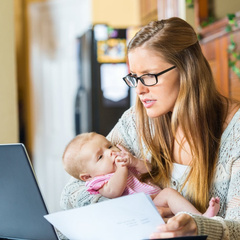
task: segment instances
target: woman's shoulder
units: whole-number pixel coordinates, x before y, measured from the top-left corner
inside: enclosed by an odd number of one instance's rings
[[[239,116],[240,112],[240,102],[233,102],[235,103],[230,102],[228,106],[228,110],[226,118],[224,123],[223,130],[224,130],[228,127],[230,123],[234,121]]]
[[[114,144],[119,144],[126,148],[133,154],[137,156],[140,156],[139,144],[138,139],[137,129],[136,122],[136,111],[134,106],[133,106],[123,113],[123,114],[114,127],[108,135],[107,138]]]
[[[130,134],[134,134],[136,130],[136,115],[135,108],[136,107],[132,106],[122,114],[122,115],[115,126],[112,130],[108,136],[108,137],[116,134],[117,133],[121,135]]]
[[[135,106],[131,106],[129,109],[124,112],[120,119],[121,120],[126,119],[127,120],[131,119],[135,119],[136,115],[136,111]]]
[[[223,133],[221,138],[220,153],[220,161],[228,162],[229,164],[229,159],[232,159],[233,161],[239,159],[240,155],[239,148],[240,150],[240,109],[237,109],[231,119]]]
[[[232,134],[239,137],[240,135],[240,109],[239,107],[237,108],[233,108],[229,115],[228,116],[226,121],[227,125],[224,130],[223,134],[222,135],[222,142],[223,142]]]

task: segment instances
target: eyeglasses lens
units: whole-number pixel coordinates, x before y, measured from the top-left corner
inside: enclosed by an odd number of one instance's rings
[[[147,86],[151,86],[156,84],[157,82],[155,75],[147,74],[145,76],[144,74],[141,78],[145,85]]]
[[[126,76],[125,79],[126,82],[129,87],[136,87],[137,83],[135,78],[131,76]]]

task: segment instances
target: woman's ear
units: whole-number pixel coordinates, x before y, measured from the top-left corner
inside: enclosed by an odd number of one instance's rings
[[[79,176],[82,181],[86,181],[91,179],[91,176],[87,173],[81,173]]]

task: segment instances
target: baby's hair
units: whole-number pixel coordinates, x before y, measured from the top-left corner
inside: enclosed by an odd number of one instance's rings
[[[63,153],[62,160],[64,168],[69,174],[78,179],[79,179],[79,173],[84,171],[84,168],[83,161],[81,161],[80,151],[84,144],[88,142],[90,140],[95,136],[98,134],[94,132],[90,132],[88,133],[83,133],[78,135],[71,140],[67,145]]]

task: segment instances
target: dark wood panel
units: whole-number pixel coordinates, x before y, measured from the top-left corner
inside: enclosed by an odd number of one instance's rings
[[[223,36],[225,37],[214,39],[216,40],[209,41],[203,44],[202,43],[202,48],[203,52],[211,67],[213,74],[214,79],[216,83],[217,88],[223,95],[228,96],[229,96],[229,79],[228,58],[227,48],[228,44],[228,40],[227,36]]]
[[[228,23],[227,19],[225,18],[201,30],[200,34],[202,38],[200,42],[203,52],[211,67],[216,85],[219,91],[224,95],[228,97],[232,97],[236,99],[240,100],[240,80],[236,74],[231,69],[228,64],[230,56],[228,52],[228,48],[230,41],[231,37],[234,36],[234,41],[237,43],[238,47],[236,51],[240,52],[240,28],[236,28],[230,33],[226,32],[226,27]],[[239,14],[235,14],[237,15],[237,22],[239,18],[240,20]],[[238,60],[237,66],[240,67],[240,64]]]
[[[230,75],[231,82],[230,83],[230,96],[235,99],[240,100],[240,80],[238,76],[230,69],[229,73]],[[240,30],[236,32],[235,32],[233,36],[234,42],[237,43],[237,47],[236,50],[239,54],[240,52]],[[240,61],[238,61],[236,65],[239,69],[240,67]]]

